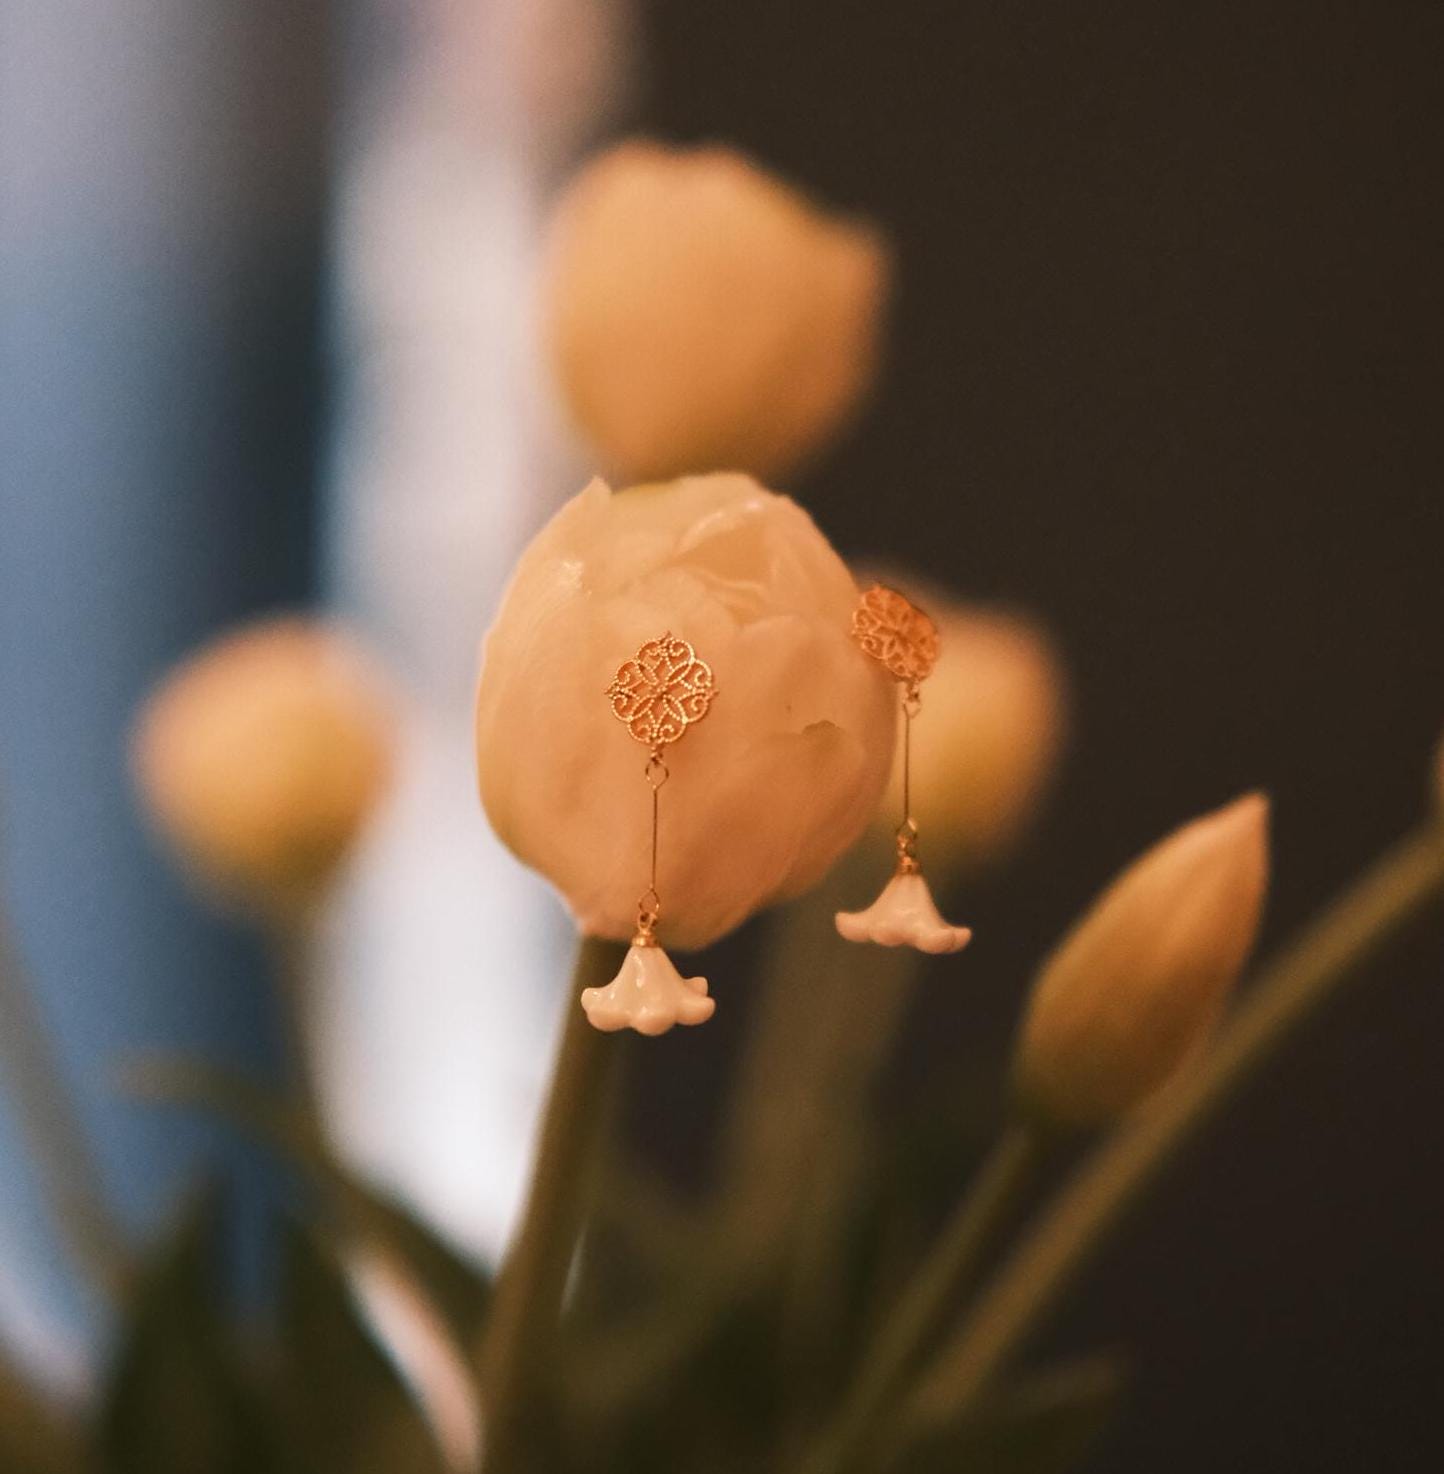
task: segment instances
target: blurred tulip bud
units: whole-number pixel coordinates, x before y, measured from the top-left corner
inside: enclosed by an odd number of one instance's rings
[[[545,288],[550,353],[564,398],[580,428],[616,470],[641,481],[728,468],[771,477],[799,463],[837,429],[873,380],[889,267],[880,235],[869,226],[825,215],[796,192],[740,155],[720,147],[677,149],[634,140],[617,146],[585,168],[560,201]]]
[[[393,754],[390,715],[376,682],[358,652],[337,632],[299,617],[280,617],[227,634],[178,665],[160,684],[138,714],[132,742],[133,771],[148,815],[204,885],[220,896],[280,919],[302,911],[318,899],[386,786]]]
[[[487,640],[477,698],[477,748],[481,801],[502,842],[557,885],[588,935],[625,941],[635,931],[638,895],[646,888],[651,813],[645,751],[618,723],[604,694],[614,671],[644,643],[669,632],[689,642],[714,673],[716,698],[707,717],[666,753],[671,775],[661,793],[659,890],[664,944],[686,948],[705,946],[761,907],[809,889],[857,838],[875,809],[893,757],[895,693],[889,678],[850,639],[849,622],[858,591],[845,565],[804,511],[744,475],[714,474],[616,493],[596,480],[558,513],[525,551]]]
[[[1266,798],[1254,793],[1178,829],[1139,858],[1115,880],[1046,962],[1033,990],[1016,1062],[1020,1103],[1044,1121],[1071,1127],[1095,1127],[1126,1113],[1158,1088],[1207,1040],[1254,944],[1269,872]]]
[[[913,724],[911,773],[912,811],[920,827],[920,851],[926,870],[937,875],[974,867],[1004,856],[1033,816],[1056,766],[1066,730],[1065,680],[1061,662],[1042,628],[1021,616],[931,596],[925,585],[893,578],[899,588],[911,590],[940,628],[938,662],[921,689],[921,712]],[[876,817],[880,828],[895,829],[902,808],[902,767],[899,749],[887,796]]]

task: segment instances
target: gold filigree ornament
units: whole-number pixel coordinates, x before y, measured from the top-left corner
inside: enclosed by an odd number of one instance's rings
[[[971,929],[949,925],[938,912],[918,859],[918,827],[911,813],[911,728],[922,706],[919,687],[935,667],[939,646],[938,629],[932,619],[899,592],[882,585],[873,585],[862,594],[851,621],[852,636],[865,653],[878,661],[902,687],[903,743],[903,814],[895,835],[896,862],[893,875],[872,906],[858,913],[838,912],[834,920],[839,934],[849,941],[895,946],[907,945],[931,954],[960,951],[971,939]]]
[[[670,775],[663,754],[665,747],[679,740],[688,728],[706,716],[717,693],[712,668],[698,656],[689,642],[668,632],[646,643],[620,666],[605,693],[613,713],[633,738],[650,750],[643,774],[651,790],[650,882],[638,902],[637,926],[621,970],[609,985],[584,990],[580,1000],[593,1026],[608,1033],[628,1026],[646,1035],[661,1035],[676,1024],[695,1025],[710,1019],[716,1007],[704,978],[683,978],[657,941],[656,928],[663,912],[658,887],[659,794]]]

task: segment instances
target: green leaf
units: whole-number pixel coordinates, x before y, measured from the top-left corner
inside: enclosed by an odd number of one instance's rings
[[[652,1301],[644,1311],[588,1340],[566,1335],[552,1388],[564,1432],[568,1470],[661,1474],[764,1467],[774,1446],[783,1387],[776,1364],[776,1287],[737,1280],[729,1285],[701,1274],[691,1285],[675,1283],[672,1294]]]
[[[0,1364],[0,1469],[6,1474],[84,1474],[91,1466],[79,1434],[10,1367]]]
[[[484,1324],[491,1298],[492,1280],[483,1268],[457,1251],[399,1200],[335,1166],[332,1177],[345,1177],[344,1191],[350,1200],[352,1214],[405,1270],[434,1309],[459,1347],[473,1347]]]
[[[288,1224],[283,1246],[281,1314],[281,1359],[275,1390],[279,1419],[286,1435],[288,1467],[311,1474],[368,1474],[391,1470],[406,1474],[441,1474],[443,1465],[420,1413],[416,1410],[392,1362],[364,1323],[344,1273],[316,1237],[295,1224]]]
[[[694,1205],[686,1204],[655,1170],[638,1161],[621,1141],[606,1142],[606,1154],[600,1169],[588,1223],[589,1242],[603,1234],[619,1254],[641,1264],[666,1272],[679,1271],[694,1262],[697,1237],[707,1231],[707,1220]]]
[[[812,1238],[833,1220],[818,1216],[816,1200],[824,1185],[844,1180],[833,1158],[847,1153],[854,1129],[875,1119],[875,1095],[923,967],[918,954],[910,950],[860,947],[842,941],[835,931],[834,912],[877,887],[876,857],[861,848],[848,855],[814,892],[770,917],[751,1034],[730,1103],[722,1168],[731,1233],[741,1241],[744,1254],[771,1253],[790,1258],[810,1252]],[[799,1184],[814,1183],[805,1208],[798,1195]]]
[[[272,1146],[302,1169],[333,1215],[338,1235],[367,1243],[395,1262],[442,1318],[452,1336],[463,1347],[472,1345],[484,1320],[492,1286],[484,1270],[461,1255],[396,1198],[362,1180],[335,1155],[315,1120],[246,1077],[199,1060],[149,1060],[130,1074],[133,1090],[165,1104],[200,1104],[214,1110]]]
[[[99,1438],[103,1467],[114,1474],[265,1474],[277,1467],[274,1437],[255,1391],[227,1335],[217,1302],[219,1194],[210,1188],[191,1200],[171,1233],[141,1267],[107,1380],[99,1420]]]
[[[1126,1380],[1121,1363],[1110,1357],[1098,1355],[1038,1375],[999,1393],[988,1408],[953,1425],[940,1425],[919,1437],[899,1458],[885,1466],[889,1474],[1062,1474],[1078,1465],[1108,1426],[1121,1402]]]

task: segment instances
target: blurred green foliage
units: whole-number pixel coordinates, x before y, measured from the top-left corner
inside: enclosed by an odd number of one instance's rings
[[[517,1474],[703,1474],[788,1469],[800,1461],[848,1393],[870,1339],[968,1183],[997,1128],[997,1080],[976,1079],[883,1108],[884,1081],[920,974],[916,953],[841,946],[830,929],[833,909],[869,882],[847,865],[815,894],[776,916],[758,983],[759,1005],[728,1103],[714,1183],[700,1199],[681,1197],[614,1136],[606,1143],[564,1317],[526,1414]],[[454,1474],[469,1461],[439,1430],[415,1379],[362,1306],[355,1271],[361,1259],[381,1264],[430,1319],[476,1408],[484,1401],[475,1373],[490,1293],[488,1277],[397,1202],[360,1182],[337,1161],[307,1113],[243,1079],[193,1063],[158,1062],[136,1074],[137,1090],[168,1104],[217,1110],[278,1149],[304,1177],[303,1212],[283,1226],[278,1308],[266,1327],[237,1325],[224,1309],[219,1270],[225,1204],[213,1189],[198,1192],[128,1280],[121,1324],[97,1410],[77,1422],[44,1405],[14,1372],[0,1378],[0,1469],[5,1474]],[[1121,1380],[1115,1364],[1092,1360],[999,1392],[986,1412],[958,1425],[889,1429],[863,1467],[885,1474],[1058,1474],[1084,1455],[1117,1401]]]

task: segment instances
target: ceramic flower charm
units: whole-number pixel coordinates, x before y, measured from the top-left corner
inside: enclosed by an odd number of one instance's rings
[[[663,1034],[676,1024],[695,1025],[707,1021],[716,1009],[705,978],[683,978],[660,945],[632,943],[617,977],[607,986],[583,990],[580,1001],[594,1027],[607,1033],[629,1027],[649,1037]]]
[[[889,946],[907,945],[924,952],[937,954],[958,951],[971,939],[971,929],[952,926],[943,919],[934,902],[927,882],[919,871],[900,869],[889,881],[875,902],[863,912],[836,914],[836,929],[845,940],[861,943],[869,942]]]
[[[968,945],[971,929],[949,925],[938,912],[920,867],[917,850],[918,829],[911,812],[911,725],[920,708],[919,684],[932,672],[940,651],[937,627],[929,617],[897,591],[878,584],[863,592],[850,623],[854,639],[903,689],[904,742],[903,749],[903,818],[896,832],[896,871],[874,904],[858,913],[837,912],[836,929],[845,940],[891,946],[906,945],[930,953],[951,953]]]

